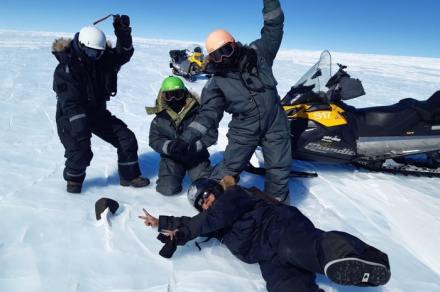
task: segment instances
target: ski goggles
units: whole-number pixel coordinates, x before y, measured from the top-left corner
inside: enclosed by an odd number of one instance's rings
[[[85,45],[81,44],[81,49],[83,52],[89,59],[94,60],[98,60],[103,56],[104,52],[104,50],[100,50],[87,47]]]
[[[234,54],[235,50],[236,44],[232,42],[231,42],[224,45],[218,49],[209,54],[210,59],[214,62],[216,63],[220,63],[222,62],[224,58],[228,58],[232,56]]]
[[[177,89],[179,90],[167,91],[163,92],[163,97],[165,101],[169,102],[173,100],[179,101],[185,98],[186,94],[186,90],[182,89]]]

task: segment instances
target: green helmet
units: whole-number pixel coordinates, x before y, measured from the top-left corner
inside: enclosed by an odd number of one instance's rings
[[[168,76],[163,82],[161,86],[161,91],[163,92],[172,91],[176,90],[185,89],[185,86],[183,82],[180,78],[173,76]]]

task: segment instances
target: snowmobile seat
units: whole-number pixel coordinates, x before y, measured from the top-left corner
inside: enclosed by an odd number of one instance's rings
[[[389,106],[383,106],[360,109],[356,109],[356,118],[359,136],[385,136],[402,135],[406,130],[410,129],[415,125],[426,118],[429,118],[427,110],[429,106],[427,102],[423,102],[412,99],[404,99],[393,105]]]
[[[420,101],[412,99],[405,99],[399,102],[406,102],[410,106],[417,111],[423,121],[430,123],[436,123],[440,122],[440,91],[438,91],[425,101]]]

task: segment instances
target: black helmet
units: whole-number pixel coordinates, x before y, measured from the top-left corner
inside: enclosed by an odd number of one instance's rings
[[[189,188],[187,194],[188,199],[191,204],[199,211],[203,211],[202,206],[203,200],[207,195],[211,193],[218,197],[222,192],[223,194],[223,189],[221,185],[217,181],[210,179],[205,178],[201,178],[194,181]]]
[[[195,47],[194,50],[195,53],[202,53],[202,51],[201,47]]]

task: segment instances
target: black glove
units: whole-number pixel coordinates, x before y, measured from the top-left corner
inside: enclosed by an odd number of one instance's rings
[[[177,243],[175,240],[171,240],[170,237],[165,235],[161,233],[160,232],[157,238],[158,239],[163,243],[165,243],[165,244],[159,252],[159,256],[160,255],[165,258],[171,258],[177,248]]]
[[[186,154],[189,150],[189,144],[182,140],[177,139],[170,142],[167,148],[167,152],[172,155],[182,155]]]
[[[114,15],[113,20],[113,26],[115,30],[115,33],[118,37],[118,33],[124,33],[128,32],[131,33],[130,23],[130,19],[129,16],[125,15],[120,16],[122,15],[116,14],[118,15]]]
[[[199,141],[196,142],[190,145],[189,150],[189,152],[193,153],[202,151],[205,148],[203,144]]]

